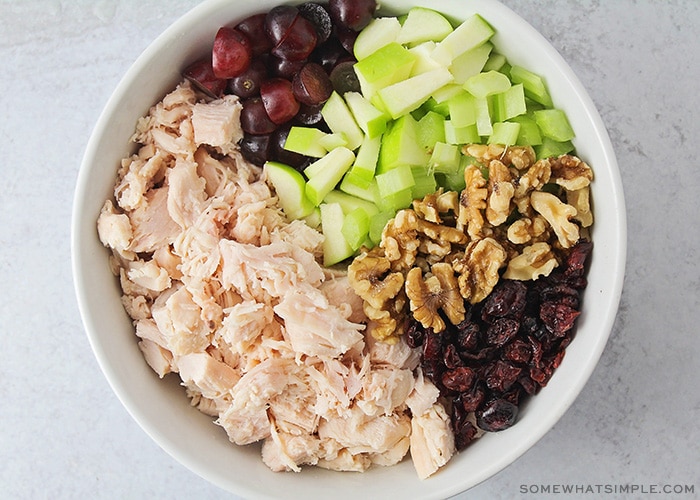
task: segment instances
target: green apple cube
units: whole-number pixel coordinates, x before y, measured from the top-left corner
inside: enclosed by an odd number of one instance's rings
[[[303,218],[304,222],[310,227],[316,229],[321,230],[321,216],[319,207],[314,207],[314,210],[307,216]]]
[[[381,146],[381,136],[373,137],[365,136],[365,137],[357,152],[355,161],[350,170],[350,172],[367,181],[368,184],[374,178]]]
[[[408,51],[416,57],[416,61],[411,72],[411,76],[415,75],[439,68],[442,66],[433,59],[432,59],[431,55],[436,46],[435,42],[427,41],[410,48]]]
[[[338,93],[334,91],[321,109],[321,113],[327,125],[333,133],[344,134],[347,141],[347,149],[354,150],[361,144],[364,134],[356,122],[353,115],[342,97]]]
[[[495,71],[483,72],[469,78],[464,84],[464,88],[475,97],[481,98],[507,91],[511,86],[511,82],[507,76],[502,73]]]
[[[525,114],[527,110],[523,84],[517,84],[512,86],[504,92],[496,94],[491,96],[493,121],[506,121],[516,116]]]
[[[347,147],[348,143],[347,136],[343,132],[337,133],[324,134],[324,136],[318,139],[319,145],[326,149],[326,151],[330,151],[338,147]]]
[[[433,111],[428,111],[417,123],[416,131],[417,133],[417,140],[421,147],[428,151],[432,148],[435,143],[440,142],[446,142],[445,137],[445,116]]]
[[[344,213],[347,214],[357,209],[361,209],[369,216],[376,214],[379,210],[375,203],[366,200],[346,193],[337,189],[334,189],[325,196],[324,203],[338,203],[342,208]]]
[[[498,122],[493,124],[493,132],[486,142],[489,144],[501,144],[505,146],[516,144],[520,128],[520,124],[515,122]]]
[[[386,172],[377,175],[376,180],[380,197],[384,198],[389,197],[401,191],[409,189],[415,185],[415,182],[410,165],[400,165]]]
[[[416,57],[406,48],[396,42],[392,42],[379,49],[367,57],[357,62],[354,67],[360,86],[363,95],[372,102],[372,97],[382,88],[404,80],[410,76]]]
[[[513,65],[510,69],[510,78],[514,84],[521,83],[523,84],[526,96],[538,103],[546,107],[552,107],[553,103],[545,83],[542,77],[518,65]]]
[[[266,178],[271,182],[277,194],[280,206],[287,216],[291,219],[300,219],[309,216],[314,210],[314,205],[308,198],[305,193],[306,187],[306,183],[302,175],[292,167],[278,162],[269,161],[264,164],[264,170]]]
[[[309,180],[306,184],[305,191],[306,195],[313,205],[318,206],[323,200],[326,195],[338,184],[354,162],[355,156],[353,152],[343,146],[330,151],[327,155],[308,166],[304,171]]]
[[[371,20],[369,24],[363,29],[358,34],[353,47],[353,53],[358,61],[364,59],[388,44],[396,41],[398,35],[401,29],[401,24],[397,17],[379,17]]]
[[[542,144],[542,139],[539,128],[536,123],[533,117],[529,115],[517,115],[509,120],[520,124],[520,128],[516,144],[523,146],[534,146]]]
[[[378,93],[385,108],[394,120],[416,109],[431,96],[431,94],[453,80],[452,74],[445,68],[440,68],[411,77],[383,88]]]
[[[328,267],[338,263],[353,255],[354,251],[348,243],[342,233],[345,216],[340,205],[336,203],[324,203],[320,205],[321,219],[321,225],[324,236],[323,246],[324,260],[324,266]]]
[[[389,117],[373,105],[359,93],[350,91],[345,93],[343,96],[358,125],[365,135],[371,138],[376,137],[384,133]]]
[[[351,170],[343,178],[338,189],[343,192],[361,199],[377,204],[379,201],[379,194],[376,179],[373,179],[369,182],[353,173]]]
[[[479,74],[483,69],[488,60],[493,47],[491,43],[487,42],[466,52],[465,52],[453,60],[449,68],[454,77],[454,81],[462,86],[469,78]]]
[[[437,190],[437,184],[435,175],[433,172],[429,172],[426,168],[417,166],[412,166],[411,169],[415,184],[411,187],[411,195],[413,199],[422,199],[427,195],[433,193]]]
[[[486,98],[475,98],[475,107],[477,120],[476,121],[476,125],[479,136],[489,136],[493,131],[492,126],[492,122],[490,114],[491,113],[489,103]]]
[[[556,141],[546,136],[542,138],[542,143],[534,148],[536,153],[537,160],[545,158],[556,157],[569,153],[574,150],[574,144],[570,141]]]
[[[440,42],[454,30],[452,24],[441,14],[434,10],[422,7],[413,7],[408,12],[397,38],[397,42],[406,45],[418,44],[427,41]]]
[[[478,14],[474,14],[463,22],[441,41],[437,44],[432,56],[436,61],[446,67],[449,67],[456,58],[465,52],[481,45],[489,40],[495,33],[494,29]]]
[[[436,103],[440,104],[448,102],[451,99],[464,92],[463,86],[455,83],[449,83],[434,92],[431,97]]]
[[[449,109],[447,101],[439,102],[432,96],[422,105],[421,104],[421,109],[425,109],[426,112],[433,111],[445,117],[449,117]]]
[[[453,126],[458,128],[468,126],[476,123],[476,115],[475,100],[474,96],[463,90],[461,92],[448,101],[449,113],[450,119]]]
[[[434,146],[432,155],[428,162],[428,172],[450,173],[456,171],[459,166],[461,157],[460,149],[455,145],[441,142],[437,142]]]
[[[304,155],[319,158],[323,156],[327,153],[327,149],[321,145],[321,141],[327,134],[316,128],[296,126],[292,126],[289,131],[284,145],[284,149]]]
[[[368,237],[370,224],[370,219],[366,212],[360,207],[349,213],[345,214],[345,216],[341,230],[342,235],[350,247],[355,251],[359,249]]]
[[[427,153],[421,146],[418,140],[417,130],[418,126],[417,123],[409,113],[392,122],[383,136],[377,167],[377,173],[382,173],[392,169],[400,165],[425,165],[429,157]]]
[[[573,130],[564,111],[557,109],[546,109],[534,111],[534,118],[542,134],[558,142],[564,142],[573,139],[575,135]]]
[[[457,145],[475,143],[479,143],[481,140],[476,123],[465,127],[455,127],[450,119],[444,122],[445,143]]]

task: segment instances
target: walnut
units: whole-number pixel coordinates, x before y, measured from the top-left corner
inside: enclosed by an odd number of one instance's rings
[[[529,213],[529,195],[532,191],[541,189],[544,185],[550,181],[551,173],[551,165],[549,159],[542,159],[533,164],[519,179],[514,194],[514,199],[518,209],[521,214],[525,214]]]
[[[384,251],[385,256],[391,263],[392,269],[397,271],[410,269],[414,263],[420,242],[417,237],[416,224],[418,219],[414,211],[408,209],[398,211],[393,219],[388,222],[383,231],[380,246]]]
[[[462,153],[471,156],[481,163],[486,165],[492,160],[498,160],[507,166],[512,166],[519,170],[527,168],[535,162],[536,155],[533,148],[528,146],[513,146],[505,147],[499,144],[492,144],[488,145],[478,144],[471,144],[463,146]]]
[[[481,210],[486,209],[486,200],[488,196],[488,191],[486,187],[486,181],[483,176],[479,167],[475,165],[468,165],[465,169],[464,173],[466,185],[460,196],[460,208],[458,216],[458,228],[466,228],[469,237],[476,239],[480,237],[484,223],[484,219]]]
[[[465,316],[464,300],[460,294],[458,284],[451,265],[445,262],[435,263],[431,268],[431,272],[424,280],[422,270],[416,266],[407,273],[405,289],[410,302],[410,309],[413,313],[414,318],[426,328],[432,328],[435,333],[445,330],[446,325],[439,313],[441,309],[452,324],[457,324],[464,320]]]
[[[492,291],[499,278],[498,272],[505,262],[508,255],[502,245],[492,238],[486,238],[479,240],[473,241],[468,244],[462,256],[455,258],[452,262],[452,267],[458,275],[458,281],[460,292],[464,298],[473,304],[480,302]]]
[[[573,219],[577,220],[583,228],[591,226],[593,222],[593,216],[590,205],[590,187],[588,186],[572,191],[567,191],[567,203],[577,209],[576,215]]]
[[[579,226],[569,221],[576,215],[576,208],[563,202],[553,194],[541,191],[534,191],[530,197],[532,207],[546,219],[554,231],[562,248],[569,248],[579,240]]]
[[[517,280],[534,280],[541,276],[548,276],[551,272],[559,263],[551,250],[550,245],[545,242],[539,242],[524,248],[521,254],[511,259],[503,276],[503,278]]]
[[[391,344],[396,342],[400,333],[398,331],[400,324],[396,317],[386,310],[374,308],[365,302],[363,309],[369,320],[367,325],[367,329],[374,339]]]
[[[504,164],[515,167],[518,170],[523,170],[530,167],[536,160],[536,155],[534,149],[529,146],[512,146],[507,148],[501,160]]]
[[[490,193],[486,210],[486,217],[490,224],[497,226],[505,222],[510,213],[510,205],[515,189],[512,182],[512,177],[508,168],[500,160],[492,160],[489,164],[489,176],[488,185]]]
[[[426,195],[422,200],[413,200],[413,208],[418,216],[425,220],[439,224],[444,221],[440,214],[446,214],[451,212],[455,215],[459,208],[459,194],[455,191],[445,191],[440,190],[435,193]]]
[[[511,224],[508,228],[507,233],[507,237],[509,241],[515,244],[526,244],[533,240],[548,239],[548,230],[549,226],[545,219],[539,215],[529,218],[521,218]]]
[[[379,310],[384,309],[387,303],[398,295],[404,284],[404,275],[399,272],[390,272],[391,263],[376,247],[370,251],[362,253],[348,266],[348,276],[349,282],[356,294],[372,307]]]
[[[551,161],[551,177],[554,182],[569,191],[574,191],[588,186],[593,178],[593,174],[591,168],[584,162],[575,156],[567,155],[563,155]]]

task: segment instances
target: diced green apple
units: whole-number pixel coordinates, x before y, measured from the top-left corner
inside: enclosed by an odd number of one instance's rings
[[[308,198],[305,193],[306,187],[306,183],[302,175],[292,167],[278,162],[269,161],[264,164],[264,171],[267,178],[275,188],[281,208],[290,219],[300,219],[310,215],[314,210],[314,205]]]
[[[475,97],[482,98],[507,91],[511,86],[511,82],[507,76],[502,73],[495,71],[489,71],[480,73],[469,78],[464,84],[464,88]]]
[[[416,61],[411,72],[411,76],[415,75],[439,68],[442,66],[433,59],[432,59],[431,55],[436,45],[435,42],[430,41],[426,41],[409,49],[409,52],[416,57]]]
[[[450,99],[451,99],[465,91],[461,85],[453,82],[445,85],[434,92],[431,96],[438,104],[448,103]]]
[[[365,135],[371,138],[376,137],[384,133],[389,117],[383,112],[378,109],[359,93],[350,91],[345,93],[343,96],[358,125]]]
[[[421,146],[418,140],[417,130],[418,126],[417,123],[410,114],[406,114],[391,123],[387,131],[383,136],[377,168],[377,173],[382,173],[392,169],[400,165],[425,165],[429,157],[427,153]]]
[[[304,222],[310,227],[320,230],[321,228],[321,216],[319,207],[314,207],[314,210],[307,216],[303,218]]]
[[[418,44],[427,41],[440,42],[453,31],[452,24],[441,14],[434,10],[422,7],[413,7],[408,12],[397,38],[397,42],[403,44]]]
[[[309,180],[306,184],[305,193],[311,203],[317,206],[321,203],[326,195],[338,184],[354,162],[355,156],[353,152],[343,146],[332,150],[327,155],[308,166],[304,171]]]
[[[353,115],[344,100],[338,93],[334,91],[326,102],[322,108],[321,113],[327,125],[333,133],[344,134],[347,141],[347,149],[354,150],[361,144],[364,134],[356,122]]]
[[[358,208],[346,214],[342,225],[341,232],[348,245],[355,251],[359,249],[366,240],[368,236],[370,224],[370,219],[366,212],[360,208]]]
[[[368,185],[374,177],[378,161],[382,136],[373,137],[365,136],[364,140],[357,152],[356,158],[354,163],[349,172],[358,176],[358,177],[366,180]]]
[[[368,57],[379,49],[396,40],[402,27],[397,17],[379,17],[374,19],[362,30],[358,34],[353,47],[353,53],[358,61]]]
[[[338,263],[353,255],[354,251],[343,236],[342,231],[345,216],[340,205],[336,203],[324,203],[320,205],[322,231],[324,235],[323,247],[324,259],[324,266],[328,267]]]
[[[389,198],[397,193],[413,187],[415,183],[410,165],[400,165],[388,171],[377,175],[376,179],[380,197],[385,198]]]
[[[465,52],[481,45],[487,41],[493,36],[495,32],[491,26],[478,14],[474,14],[459,25],[437,45],[432,55],[434,59],[445,67],[449,67],[453,60]]]
[[[344,213],[348,214],[356,209],[360,209],[366,212],[369,217],[375,214],[379,211],[375,203],[371,202],[336,189],[334,189],[325,196],[324,201],[326,203],[338,203],[342,208]]]
[[[396,42],[392,42],[379,49],[367,57],[357,62],[354,67],[363,95],[371,102],[374,95],[382,88],[404,80],[410,76],[416,57],[406,48]]]
[[[439,68],[434,70],[411,77],[383,88],[378,93],[385,108],[394,120],[416,109],[431,96],[431,94],[453,80],[452,74],[445,68]]]
[[[429,111],[418,121],[416,129],[418,142],[423,149],[428,152],[432,150],[434,144],[438,142],[445,142],[445,120],[444,116],[433,111]]]
[[[347,137],[344,133],[340,132],[341,133],[335,133],[325,134],[323,137],[319,138],[319,145],[326,149],[326,151],[330,151],[338,147],[347,147],[348,143]]]
[[[327,153],[327,149],[321,145],[321,141],[327,134],[317,128],[296,126],[292,126],[289,131],[284,145],[284,149],[304,155],[319,158],[323,156]]]
[[[462,85],[470,78],[482,72],[492,50],[494,45],[486,41],[484,44],[465,52],[453,60],[449,68],[450,72],[453,74],[455,83]]]
[[[369,182],[364,179],[359,177],[350,170],[343,178],[338,188],[343,192],[361,199],[377,204],[380,198],[376,181],[374,178]]]

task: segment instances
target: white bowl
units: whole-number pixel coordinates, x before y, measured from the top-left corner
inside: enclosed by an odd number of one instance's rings
[[[376,467],[362,474],[333,472],[310,467],[299,473],[273,473],[261,462],[259,446],[237,447],[228,441],[223,430],[212,423],[212,419],[191,407],[176,379],[160,380],[146,364],[136,342],[133,327],[121,304],[119,284],[109,270],[107,250],[101,245],[96,232],[96,221],[104,200],[111,196],[120,159],[131,152],[130,139],[137,119],[179,82],[181,69],[209,51],[215,32],[220,26],[269,9],[281,0],[208,0],[189,12],[163,33],[140,56],[121,81],[99,119],[86,150],[75,193],[72,232],[73,271],[78,302],[90,343],[109,383],[130,414],[163,449],[194,472],[222,488],[244,497],[356,498],[360,493],[379,498],[445,498],[466,490],[502,470],[532,446],[557,422],[581,391],[597,363],[612,328],[622,288],[626,251],[626,225],[623,193],[615,156],[602,120],[587,93],[565,61],[543,37],[512,11],[493,0],[423,0],[423,4],[462,20],[477,11],[496,28],[495,46],[511,60],[545,77],[556,106],[565,110],[578,137],[574,140],[578,155],[590,164],[596,173],[592,188],[595,218],[592,234],[594,249],[577,334],[563,361],[547,386],[523,408],[517,424],[505,431],[486,435],[451,460],[442,470],[427,480],[419,481],[409,459],[394,467]],[[385,0],[382,7],[398,14],[421,1]]]

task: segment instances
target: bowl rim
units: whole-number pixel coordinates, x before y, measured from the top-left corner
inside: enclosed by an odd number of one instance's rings
[[[205,0],[179,18],[149,44],[124,75],[109,98],[96,123],[86,147],[78,174],[74,196],[71,223],[71,262],[74,286],[79,310],[88,339],[99,365],[112,389],[122,404],[141,427],[163,450],[198,475],[224,489],[250,498],[266,494],[245,485],[232,483],[230,479],[214,473],[166,436],[135,401],[100,337],[100,318],[95,317],[91,303],[94,299],[88,292],[89,272],[83,267],[87,254],[91,252],[85,241],[89,231],[84,222],[85,199],[90,188],[90,170],[94,168],[100,143],[109,130],[112,118],[125,98],[129,85],[166,46],[184,35],[191,23],[207,16],[212,12],[222,10],[231,0]],[[479,11],[488,5],[488,10],[510,19],[516,20],[546,58],[554,64],[587,114],[586,118],[593,126],[601,152],[610,171],[606,172],[613,196],[612,223],[618,230],[610,239],[611,264],[617,271],[612,278],[608,292],[609,301],[597,321],[602,332],[588,351],[584,366],[571,380],[563,397],[559,399],[554,412],[545,420],[537,424],[529,435],[518,441],[509,454],[503,456],[475,474],[469,483],[439,484],[431,498],[440,498],[457,494],[486,480],[520,457],[550,430],[578,397],[598,363],[612,330],[623,287],[627,248],[627,227],[624,195],[617,160],[604,123],[587,91],[564,59],[545,37],[512,10],[496,0],[475,0],[473,10]],[[93,225],[91,238],[97,238],[96,231]],[[400,0],[388,0],[387,4],[400,3]],[[405,2],[407,6],[422,2]]]

